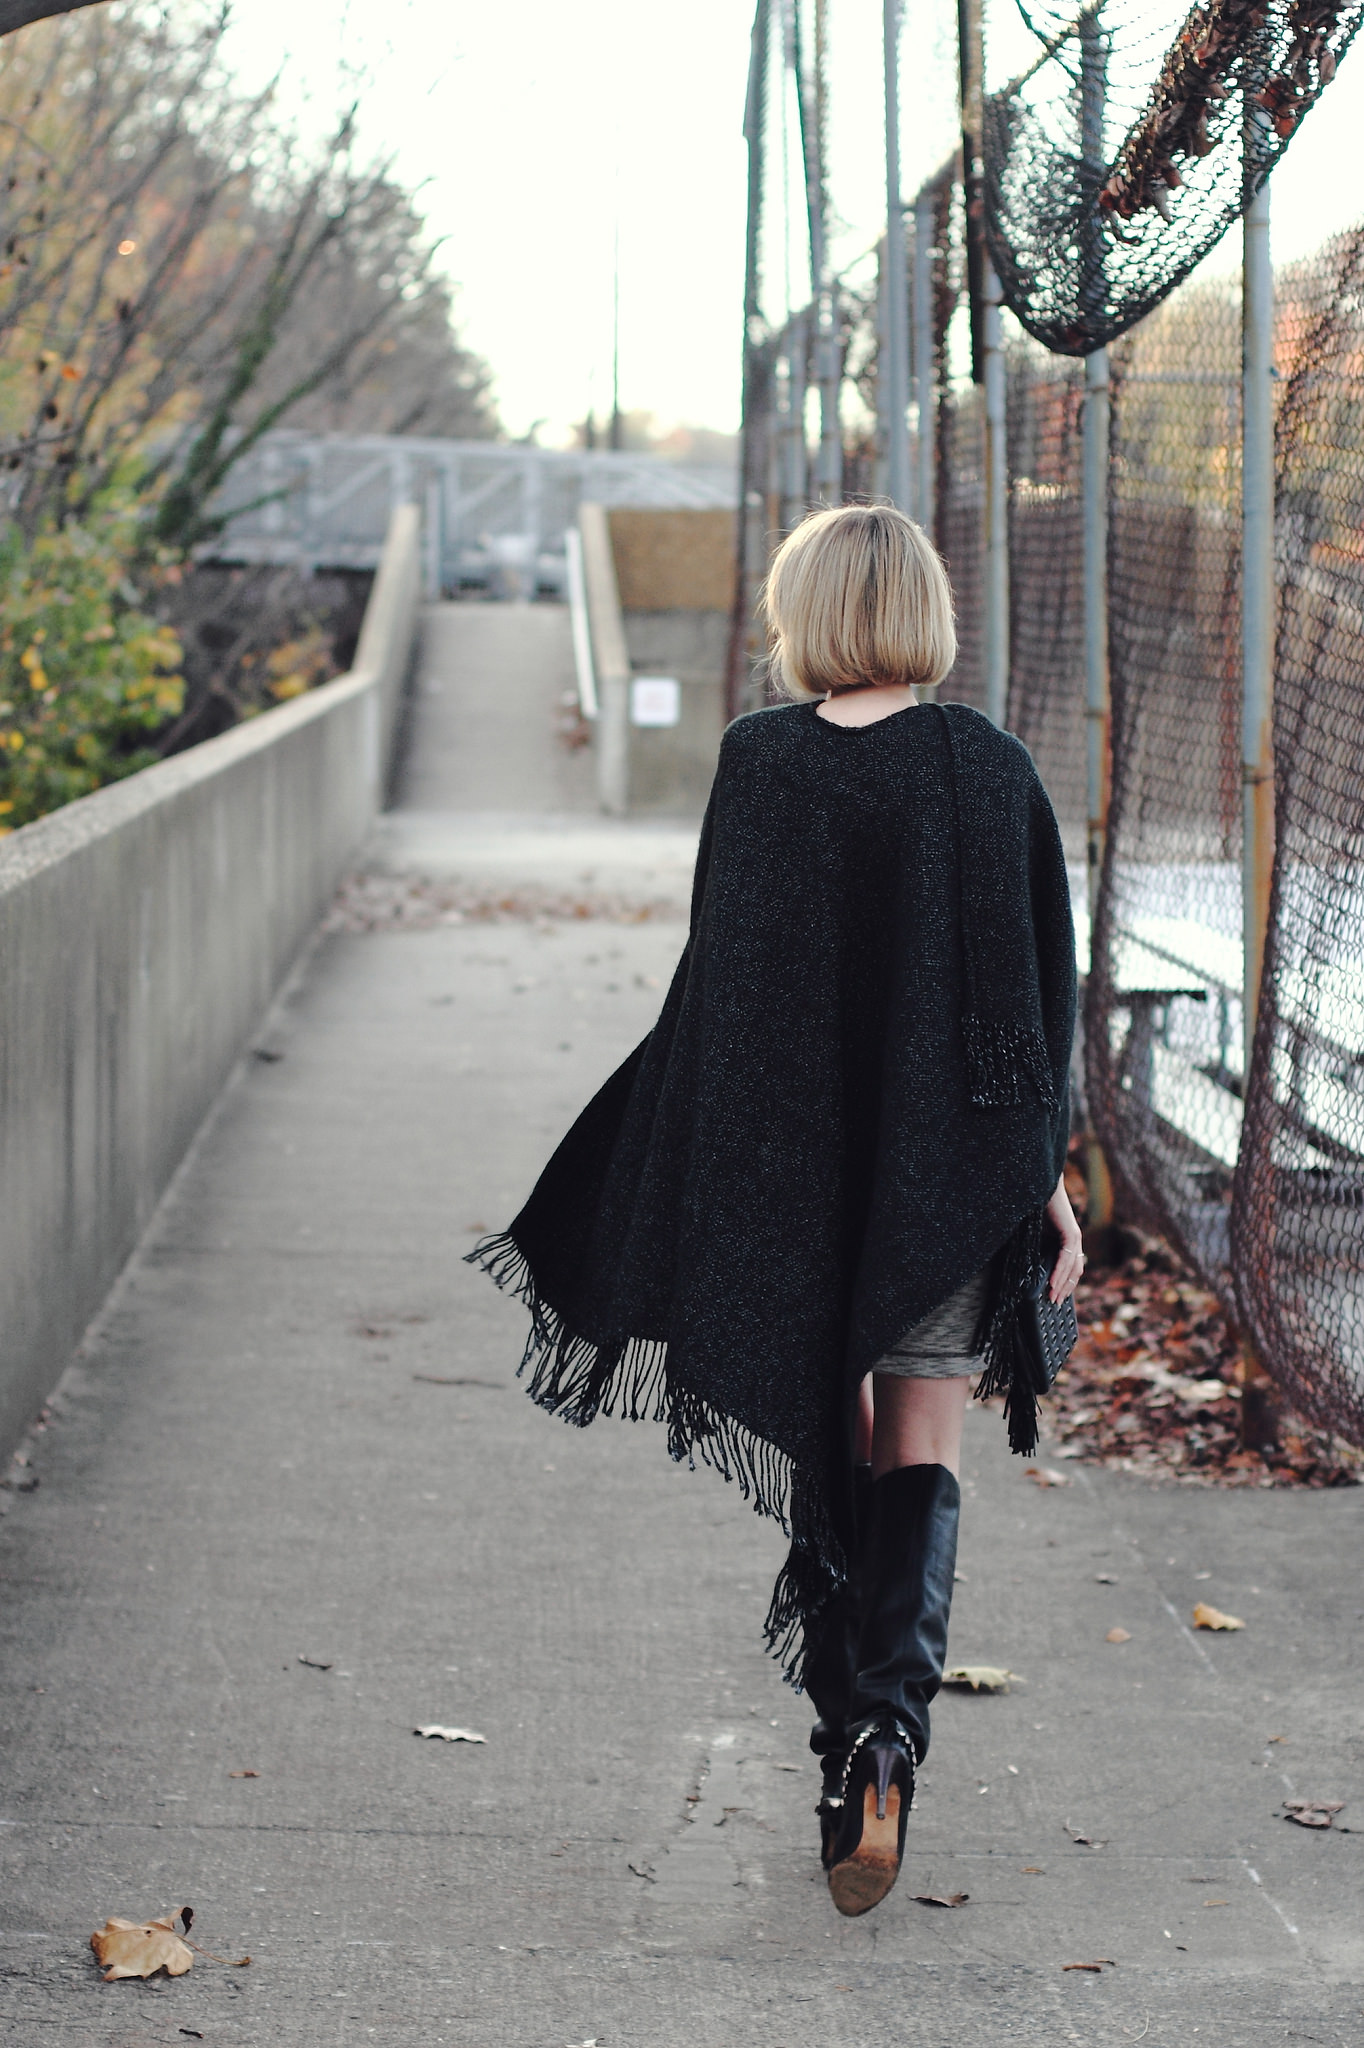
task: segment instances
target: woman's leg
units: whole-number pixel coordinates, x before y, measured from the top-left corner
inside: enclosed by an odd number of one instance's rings
[[[971,1381],[967,1377],[946,1379],[896,1376],[883,1372],[873,1376],[874,1408],[871,1453],[874,1480],[903,1466],[942,1465],[955,1476],[959,1474],[962,1427]]]
[[[856,1676],[848,1731],[852,1741],[839,1790],[837,1826],[826,1855],[831,1893],[839,1912],[858,1915],[876,1904],[893,1885],[900,1866],[915,1769],[929,1746],[929,1707],[941,1683],[952,1594],[960,1497],[957,1474],[968,1377],[941,1379],[874,1374],[872,1501],[860,1572],[860,1614]]]

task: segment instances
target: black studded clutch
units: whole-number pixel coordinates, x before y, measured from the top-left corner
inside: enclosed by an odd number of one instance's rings
[[[1036,1396],[1047,1394],[1078,1340],[1078,1329],[1073,1297],[1054,1304],[1049,1296],[1050,1265],[1038,1265],[1023,1290],[1014,1327],[1014,1341],[1018,1362],[1025,1380]]]

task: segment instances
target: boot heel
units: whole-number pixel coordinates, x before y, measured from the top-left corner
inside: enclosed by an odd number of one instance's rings
[[[891,1747],[877,1746],[870,1751],[875,1763],[876,1779],[876,1819],[883,1822],[886,1817],[888,1796],[897,1757],[903,1759],[903,1752]]]
[[[895,1885],[902,1859],[907,1818],[914,1791],[914,1766],[904,1731],[895,1724],[872,1724],[865,1731],[850,1756],[839,1826],[829,1865],[829,1892],[838,1911],[848,1917],[861,1915],[879,1903]]]

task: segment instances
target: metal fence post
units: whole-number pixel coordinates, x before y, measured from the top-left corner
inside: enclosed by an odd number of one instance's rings
[[[797,314],[790,319],[781,342],[786,368],[781,390],[778,460],[780,501],[779,523],[783,532],[790,531],[806,513],[808,485],[808,454],[806,440],[806,412],[808,323],[806,313]]]
[[[901,23],[901,0],[883,0],[885,115],[885,160],[887,203],[887,223],[883,265],[885,361],[883,366],[886,433],[886,496],[906,513],[913,510],[907,411],[909,395],[908,298],[904,212],[900,189],[899,108],[899,43]]]
[[[1110,784],[1110,688],[1107,575],[1110,420],[1109,358],[1107,348],[1091,352],[1085,359],[1082,468],[1083,478],[1083,566],[1086,697],[1087,843],[1088,907],[1093,924],[1106,839]]]
[[[1106,347],[1086,356],[1082,446],[1084,635],[1086,695],[1087,881],[1091,958],[1107,832],[1111,777],[1111,734],[1108,593],[1108,533],[1110,442],[1109,358]],[[1112,1223],[1114,1202],[1111,1175],[1102,1149],[1091,1129],[1086,1142],[1085,1167],[1088,1194],[1086,1224],[1101,1227]]]
[[[816,368],[820,398],[820,435],[814,474],[815,494],[821,504],[836,505],[841,502],[843,485],[843,452],[840,407],[842,366],[838,326],[839,306],[837,287],[830,283],[821,295],[819,308]]]
[[[1270,250],[1270,217],[1268,189],[1262,186],[1244,216],[1243,366],[1242,769],[1243,795],[1243,902],[1245,1073],[1248,1080],[1264,956],[1274,844],[1273,682],[1275,619],[1273,336],[1274,292]]]
[[[931,538],[935,529],[936,463],[936,370],[934,340],[932,270],[936,209],[932,195],[922,190],[915,201],[912,285],[912,371],[917,411],[916,462],[917,474],[916,509],[918,520]]]
[[[1245,212],[1243,223],[1242,594],[1243,985],[1244,1061],[1242,1101],[1248,1097],[1267,931],[1275,833],[1274,798],[1273,707],[1276,611],[1274,521],[1273,282],[1268,188],[1263,184]],[[1242,1442],[1250,1449],[1266,1450],[1279,1440],[1280,1410],[1276,1387],[1253,1349],[1243,1341],[1240,1361]]]
[[[1009,641],[1008,496],[1006,415],[1006,376],[1001,327],[1002,294],[997,274],[987,257],[984,268],[983,378],[985,413],[985,499],[984,660],[985,712],[998,727],[1007,723],[1010,652]]]

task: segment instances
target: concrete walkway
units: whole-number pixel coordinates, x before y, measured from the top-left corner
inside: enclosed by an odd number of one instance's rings
[[[715,1476],[672,1468],[656,1430],[604,1421],[582,1435],[547,1420],[514,1386],[524,1317],[459,1260],[477,1232],[506,1221],[571,1115],[650,1023],[682,939],[677,923],[482,924],[326,940],[266,1027],[69,1379],[0,1533],[0,2038],[70,2048],[183,2043],[419,2048],[960,2048],[961,2043],[1334,2044],[1364,2040],[1363,1833],[1305,1831],[1276,1816],[1285,1796],[1349,1800],[1359,1775],[1360,1494],[1210,1493],[1065,1466],[1066,1486],[1040,1488],[1007,1456],[997,1415],[972,1416],[953,1659],[1009,1665],[1026,1679],[1005,1696],[944,1696],[899,1890],[866,1921],[837,1920],[818,1871],[808,1705],[781,1686],[758,1641],[780,1543]],[[85,1943],[109,1913],[135,1917],[184,1902],[196,1908],[195,1938],[247,1970],[202,1960],[181,1980],[102,1985]],[[1242,1634],[1195,1637],[1185,1624],[1197,1597],[1246,1618]],[[427,1722],[482,1732],[479,1746],[416,1739]],[[961,1891],[955,1911],[915,1901]]]

